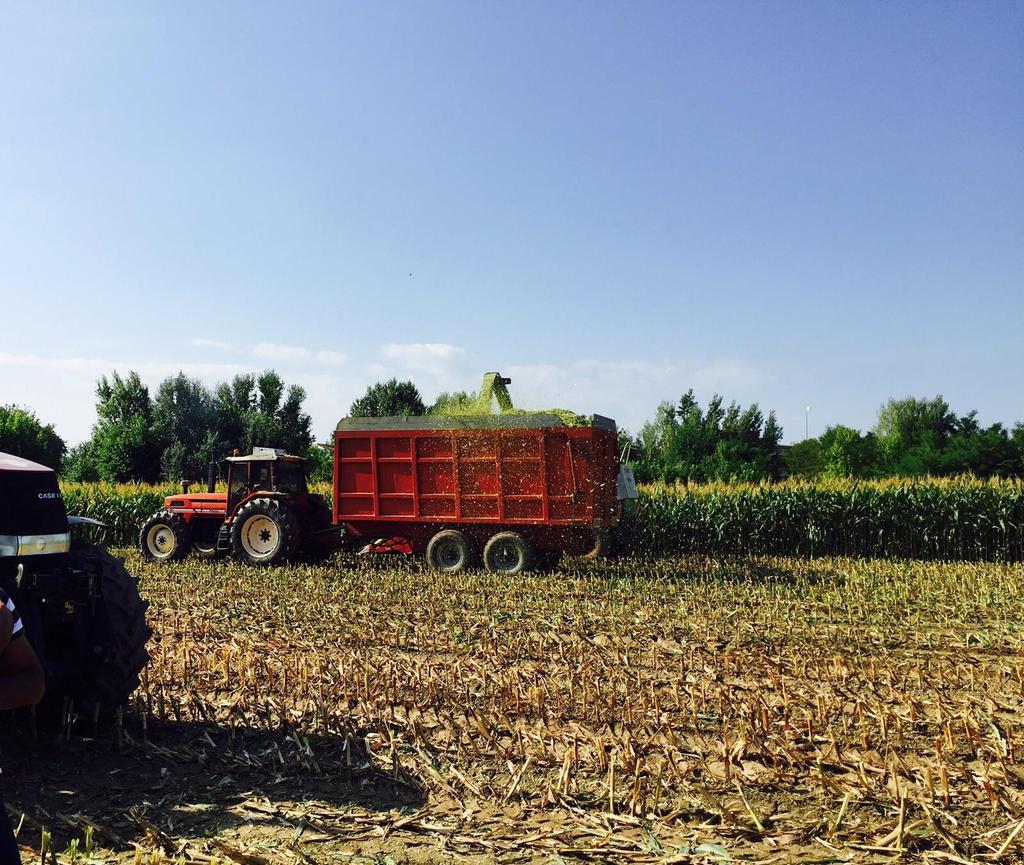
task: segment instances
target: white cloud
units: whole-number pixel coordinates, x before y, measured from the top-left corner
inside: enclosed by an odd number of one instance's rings
[[[345,364],[347,360],[347,355],[341,352],[326,350],[320,350],[315,353],[315,357],[317,361],[323,364],[331,366],[341,366]]]
[[[191,344],[196,347],[211,348],[223,351],[233,350],[235,348],[230,343],[218,340],[199,337],[191,339]]]
[[[762,372],[738,360],[733,359],[717,361],[694,370],[691,377],[695,390],[730,390],[751,388],[762,383],[765,378]]]
[[[219,363],[146,361],[135,363],[92,357],[47,357],[36,355],[20,355],[0,353],[0,366],[38,369],[73,374],[104,375],[116,371],[122,374],[131,370],[138,371],[142,378],[157,376],[166,377],[182,372],[187,375],[203,378],[214,376],[231,376],[243,370],[240,364]]]
[[[255,357],[278,361],[307,360],[311,358],[312,354],[308,348],[263,342],[254,346],[252,352]]]
[[[73,357],[46,357],[35,355],[19,355],[0,352],[0,366],[27,368],[42,368],[57,372],[73,373],[84,372],[96,372],[110,369],[109,362],[95,358]],[[5,386],[11,383],[5,381]]]
[[[335,367],[343,365],[347,361],[347,356],[341,352],[330,350],[312,350],[305,347],[263,342],[253,346],[252,353],[255,357],[278,362],[312,362]]]
[[[390,343],[382,346],[381,352],[386,359],[407,363],[446,362],[464,354],[464,348],[446,343]]]
[[[574,363],[573,367],[577,370],[599,374],[641,376],[660,375],[672,375],[676,370],[676,366],[668,362],[654,363],[646,361],[603,361],[592,359],[585,359]]]
[[[389,343],[381,347],[381,355],[390,363],[373,367],[382,371],[394,366],[399,374],[417,375],[422,374],[438,378],[450,376],[454,370],[455,364],[464,356],[465,351],[462,347],[444,343]]]

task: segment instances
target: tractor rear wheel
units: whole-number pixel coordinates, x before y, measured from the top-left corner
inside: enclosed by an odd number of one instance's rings
[[[192,543],[190,527],[181,515],[165,509],[157,512],[144,525],[140,533],[140,547],[145,558],[149,561],[167,562],[181,560],[189,553]]]
[[[23,586],[26,628],[47,674],[46,693],[42,705],[37,708],[37,717],[44,727],[65,725],[65,710],[82,719],[111,719],[140,685],[140,674],[150,659],[146,645],[153,632],[145,620],[148,603],[140,597],[137,580],[125,568],[123,559],[111,555],[104,547],[75,541],[61,570],[48,576],[45,584]],[[58,596],[63,602],[63,616],[49,622],[45,610]]]
[[[428,545],[426,555],[428,563],[433,569],[448,573],[457,573],[465,570],[473,564],[473,547],[466,535],[456,530],[444,530],[434,535]]]
[[[516,575],[532,569],[535,559],[535,552],[533,546],[519,534],[512,532],[500,532],[489,539],[484,549],[483,558],[485,566],[489,572],[511,575]]]
[[[268,565],[282,562],[296,556],[301,549],[301,529],[295,514],[285,503],[276,499],[258,498],[249,501],[240,508],[231,526],[231,540],[233,551],[238,558],[251,564]]]

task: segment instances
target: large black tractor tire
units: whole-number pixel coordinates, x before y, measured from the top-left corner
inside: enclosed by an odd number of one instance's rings
[[[140,596],[137,579],[126,570],[123,559],[113,556],[103,547],[81,544],[72,549],[69,563],[74,570],[81,571],[82,577],[96,580],[101,596],[93,621],[92,643],[93,655],[85,664],[85,671],[77,690],[84,703],[97,702],[102,706],[114,708],[124,705],[140,683],[139,677],[149,660],[146,644],[153,633],[146,620],[147,602]]]
[[[52,590],[63,593],[63,621],[37,626],[31,622],[25,623],[47,674],[45,697],[36,714],[43,727],[64,727],[66,709],[82,720],[110,719],[127,703],[130,696],[139,686],[141,673],[150,659],[146,645],[153,633],[146,620],[147,602],[140,597],[137,580],[125,568],[123,560],[108,553],[105,547],[76,542],[69,553],[59,584],[51,584]],[[53,601],[52,597],[39,597],[40,589],[33,592],[35,602],[26,605],[36,613]]]
[[[257,498],[249,501],[240,508],[231,526],[231,544],[235,556],[245,562],[258,565],[278,564],[298,556],[302,543],[301,527],[295,514],[284,501],[267,498]]]
[[[512,532],[501,532],[491,537],[485,546],[483,554],[484,565],[489,572],[510,575],[517,575],[533,569],[535,562],[535,551],[533,545],[519,534]]]
[[[186,557],[192,548],[192,536],[190,527],[181,515],[168,510],[160,510],[145,523],[140,532],[139,542],[143,555],[148,561],[161,562],[177,561]]]
[[[434,535],[429,542],[426,553],[426,559],[431,568],[440,571],[450,573],[459,573],[472,566],[475,561],[475,550],[470,540],[461,532],[454,530],[444,530]]]
[[[297,561],[309,564],[318,564],[327,561],[340,547],[341,530],[337,527],[333,527],[333,512],[321,496],[312,497],[311,506],[301,516],[303,533],[300,552],[294,557]]]

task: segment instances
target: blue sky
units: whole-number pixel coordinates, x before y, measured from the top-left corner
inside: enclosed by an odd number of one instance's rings
[[[0,402],[30,405],[72,443],[89,435],[95,378],[113,369],[139,369],[151,385],[180,369],[213,383],[240,371],[272,367],[307,389],[318,436],[324,436],[356,396],[381,376],[411,376],[429,398],[441,389],[472,388],[493,368],[513,377],[513,395],[524,408],[557,406],[611,415],[631,429],[689,388],[776,409],[789,441],[802,438],[807,403],[813,435],[834,422],[869,427],[887,396],[944,394],[958,411],[977,408],[984,422],[1022,420],[1024,285],[1024,5],[1008,3],[267,3],[6,5],[0,35],[0,295],[6,323],[0,354]]]

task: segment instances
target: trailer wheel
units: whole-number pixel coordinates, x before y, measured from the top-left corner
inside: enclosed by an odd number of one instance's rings
[[[190,528],[181,515],[168,510],[161,510],[152,516],[143,526],[140,533],[140,547],[145,558],[149,561],[167,562],[181,560],[189,553],[192,545]]]
[[[283,503],[274,499],[258,498],[251,500],[240,508],[231,526],[231,538],[232,548],[237,557],[251,564],[268,565],[281,562],[297,554],[301,545],[301,533],[295,514]]]
[[[429,565],[436,570],[449,573],[457,573],[465,570],[471,566],[473,558],[473,548],[468,538],[461,532],[454,530],[444,530],[434,535],[428,545],[426,555]]]
[[[531,569],[534,565],[535,555],[533,547],[528,541],[518,534],[513,532],[501,532],[491,537],[484,549],[483,559],[485,566],[489,572],[513,575],[519,574]]]

